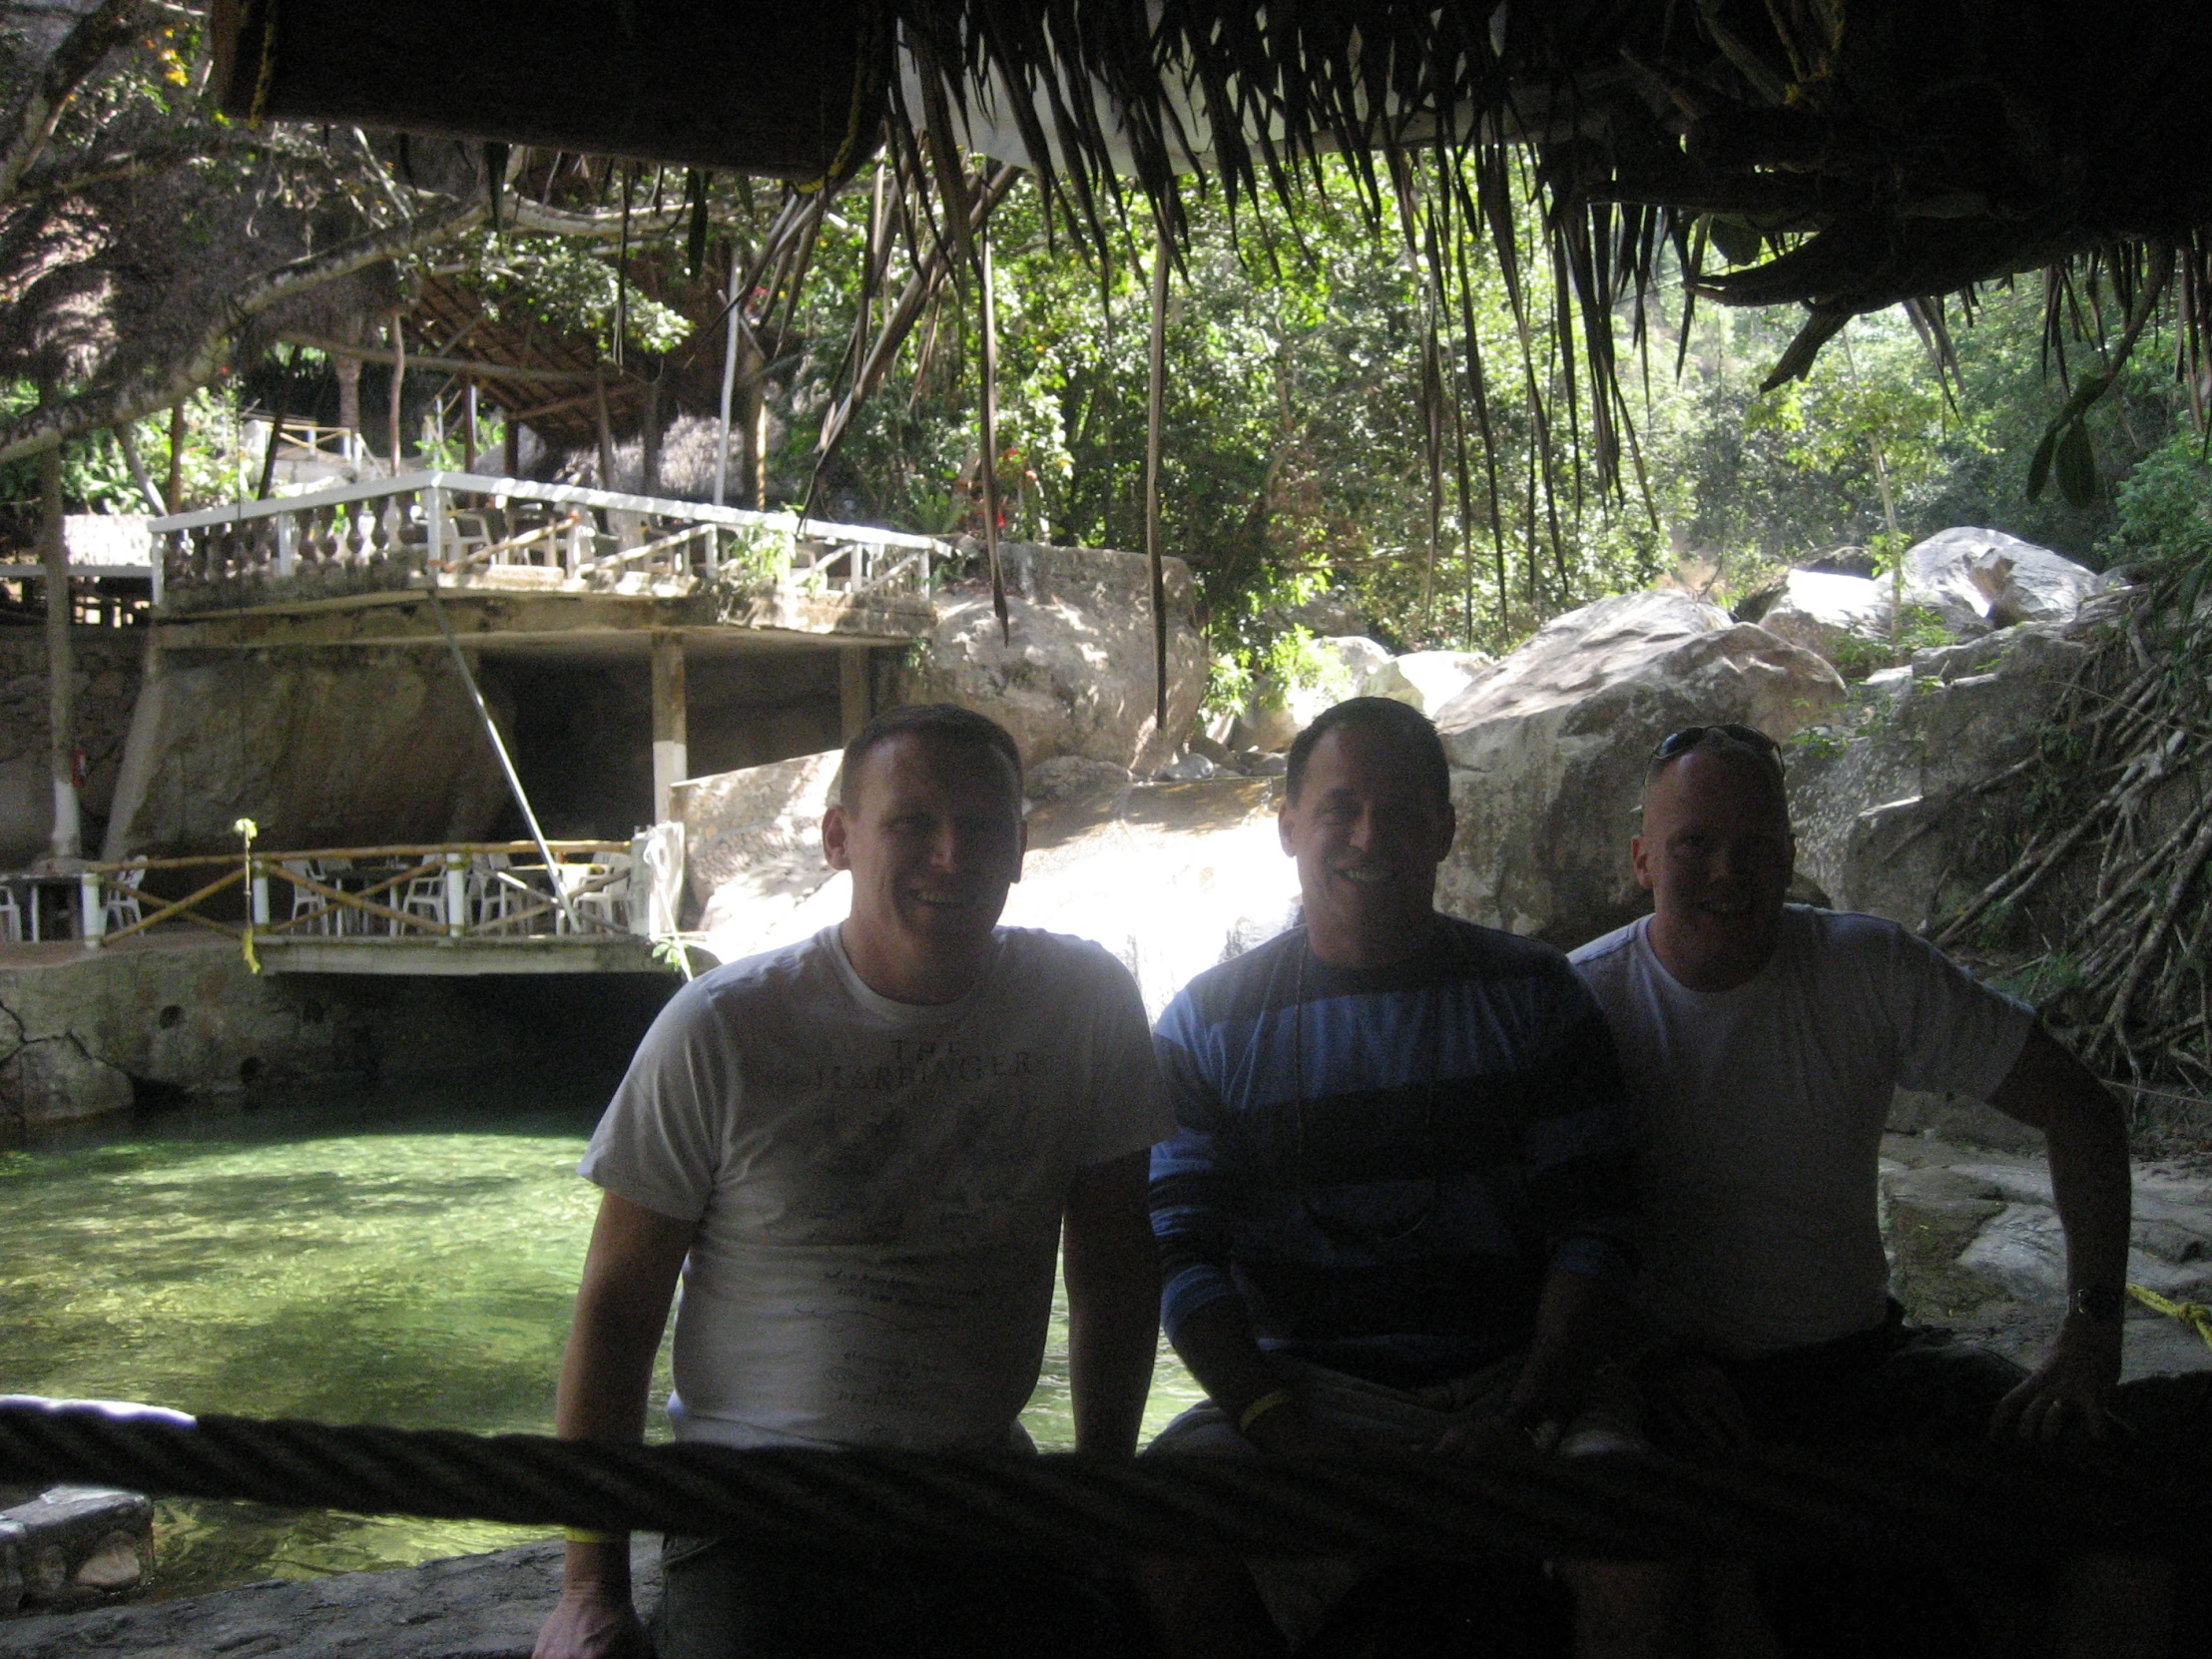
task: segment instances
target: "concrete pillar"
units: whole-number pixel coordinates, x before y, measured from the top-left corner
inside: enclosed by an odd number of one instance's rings
[[[839,647],[840,741],[848,743],[872,717],[872,690],[870,680],[870,651],[864,647]]]
[[[651,637],[653,732],[653,808],[655,823],[671,822],[673,814],[673,787],[688,775],[687,700],[683,639],[679,633],[661,632]]]
[[[41,552],[44,568],[45,626],[49,679],[50,761],[53,804],[48,857],[59,868],[80,857],[80,822],[74,751],[74,668],[71,620],[72,604],[64,535],[61,454],[58,446],[45,450],[40,457],[42,492]]]

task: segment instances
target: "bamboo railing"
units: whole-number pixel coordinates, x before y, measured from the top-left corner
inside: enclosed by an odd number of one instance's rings
[[[631,891],[638,860],[633,841],[557,840],[545,844],[556,862],[549,869],[536,843],[527,841],[420,843],[157,857],[87,863],[80,871],[80,936],[88,946],[111,944],[173,921],[187,922],[237,939],[343,938],[365,941],[602,938],[645,931],[644,896]],[[143,890],[146,873],[157,870],[220,871],[179,898],[154,897]],[[247,895],[222,907],[241,919],[206,913],[209,902],[243,884]],[[289,905],[282,913],[272,897],[288,891]]]

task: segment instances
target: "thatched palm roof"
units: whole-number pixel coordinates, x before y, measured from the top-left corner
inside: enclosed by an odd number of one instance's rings
[[[1195,176],[1244,200],[1266,193],[1298,207],[1302,172],[1327,150],[1356,157],[1379,215],[1388,195],[1457,195],[1458,222],[1506,239],[1524,167],[1545,207],[1555,278],[1577,298],[1588,366],[1609,378],[1613,305],[1645,289],[1667,250],[1698,291],[1728,303],[1808,305],[1806,334],[1777,372],[1798,372],[1849,314],[1938,296],[2017,272],[2067,265],[2129,286],[2145,269],[2143,244],[2175,248],[2191,327],[2205,301],[2199,228],[2212,219],[2212,7],[2185,0],[2096,9],[2050,0],[1488,0],[1472,4],[1363,0],[1257,9],[1239,0],[830,0],[805,10],[813,51],[789,50],[792,7],[635,0],[616,8],[559,0],[540,9],[530,42],[454,53],[455,29],[512,29],[506,7],[413,1],[369,10],[328,0],[245,0],[219,11],[235,43],[231,101],[240,112],[350,119],[800,177],[849,174],[887,113],[893,140],[943,161],[952,138],[996,126],[1094,236],[1109,235],[1117,193],[1132,184],[1174,224]],[[724,75],[729,92],[709,109],[640,120],[638,64],[668,65],[676,91]],[[419,6],[425,27],[412,36],[397,23]],[[1471,161],[1469,189],[1443,159]],[[557,86],[546,64],[574,66]]]

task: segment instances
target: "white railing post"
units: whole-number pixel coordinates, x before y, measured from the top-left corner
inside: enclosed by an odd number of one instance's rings
[[[251,913],[253,925],[258,928],[269,926],[271,921],[270,881],[265,860],[257,856],[252,859],[253,878],[251,885]]]
[[[100,873],[86,869],[80,876],[81,935],[88,945],[97,945],[103,940],[105,932],[106,908]],[[35,889],[32,902],[36,903]]]
[[[443,890],[445,929],[449,937],[460,937],[468,925],[467,902],[467,882],[468,854],[450,852],[445,855],[444,886]]]
[[[447,490],[434,486],[422,490],[421,496],[426,524],[426,555],[429,566],[433,569],[443,568],[445,546],[449,533],[447,521]]]
[[[276,518],[276,556],[275,573],[280,578],[288,578],[294,573],[296,527],[294,514],[286,513]]]

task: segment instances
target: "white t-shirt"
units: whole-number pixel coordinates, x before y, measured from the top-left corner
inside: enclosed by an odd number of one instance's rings
[[[1775,956],[1754,980],[1726,992],[1698,993],[1673,979],[1650,946],[1648,915],[1569,954],[1605,1013],[1643,1119],[1639,1297],[1663,1329],[1743,1358],[1868,1332],[1887,1317],[1888,1271],[1878,1224],[1878,1162],[1887,1113],[1898,1086],[1985,1098],[2012,1068],[2034,1021],[2029,1007],[1986,987],[1922,939],[1884,918],[1787,905]]]
[[[669,1409],[678,1437],[733,1443],[1004,1449],[1037,1380],[1046,1338],[1063,1201],[1077,1172],[1145,1148],[1173,1131],[1142,1006],[1128,972],[1096,944],[1039,930],[999,928],[994,958],[973,991],[956,1004],[914,1007],[877,996],[853,973],[833,926],[797,945],[734,962],[702,976],[669,1002],[643,1041],[579,1168],[589,1180],[656,1213],[702,1223],[685,1265]]]

